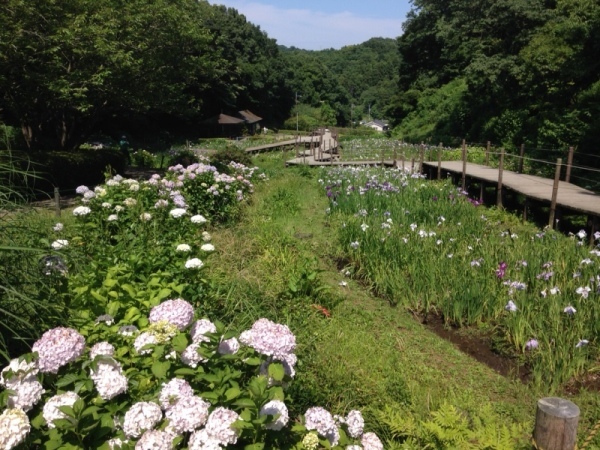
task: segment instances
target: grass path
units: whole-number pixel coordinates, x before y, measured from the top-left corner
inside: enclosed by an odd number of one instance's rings
[[[299,363],[291,395],[300,414],[307,406],[322,405],[339,414],[358,407],[367,413],[367,421],[375,422],[374,412],[389,405],[419,419],[426,418],[445,403],[450,403],[461,411],[470,412],[489,405],[494,414],[511,423],[520,423],[531,431],[536,400],[544,394],[520,383],[503,377],[428,330],[403,309],[391,307],[382,300],[373,297],[366,286],[341,274],[339,261],[344,257],[337,245],[335,232],[337,224],[329,222],[325,213],[328,201],[319,191],[316,181],[307,176],[303,168],[283,169],[284,154],[258,156],[258,164],[266,169],[272,180],[257,187],[256,197],[238,226],[215,231],[214,241],[219,253],[211,261],[211,276],[217,278],[224,314],[235,314],[241,327],[263,315],[287,323],[297,335]],[[290,293],[290,280],[298,280],[308,273],[316,273],[313,290],[303,297]],[[583,395],[578,399],[583,415],[594,416],[599,403],[595,396]],[[316,307],[325,306],[332,315],[327,319]],[[339,286],[344,280],[348,286]]]

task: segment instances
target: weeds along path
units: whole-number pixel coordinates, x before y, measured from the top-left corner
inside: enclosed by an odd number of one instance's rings
[[[232,228],[215,230],[213,237],[216,248],[221,251],[211,261],[210,276],[215,278],[215,301],[221,302],[223,315],[245,327],[260,316],[286,322],[297,336],[299,360],[296,379],[292,388],[293,407],[302,413],[308,406],[321,405],[338,414],[357,407],[368,411],[371,422],[379,420],[376,412],[387,405],[406,414],[424,418],[447,402],[464,411],[474,411],[489,403],[491,410],[508,421],[528,424],[533,418],[536,396],[528,387],[499,375],[426,329],[408,313],[399,308],[393,308],[370,294],[368,288],[343,275],[337,265],[342,255],[336,240],[336,225],[328,222],[326,214],[327,200],[319,191],[315,172],[307,172],[300,168],[283,169],[284,155],[265,155],[257,158],[256,163],[268,173],[270,181],[257,187],[254,199],[240,224]]]

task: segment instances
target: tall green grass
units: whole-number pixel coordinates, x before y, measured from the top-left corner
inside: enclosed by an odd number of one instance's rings
[[[448,182],[428,182],[399,170],[365,169],[331,169],[322,175],[322,184],[331,199],[331,213],[341,219],[340,240],[354,264],[357,275],[371,283],[375,291],[395,305],[401,305],[423,315],[434,314],[442,316],[447,323],[459,326],[484,324],[494,330],[509,354],[524,356],[533,366],[536,383],[556,388],[573,377],[598,369],[597,335],[600,330],[600,311],[594,306],[598,299],[600,252],[588,248],[584,235],[567,237],[550,230],[543,231],[521,223],[507,215],[497,215],[469,200]]]

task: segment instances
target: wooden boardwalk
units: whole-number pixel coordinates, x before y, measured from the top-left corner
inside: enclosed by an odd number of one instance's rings
[[[294,147],[300,144],[304,147],[307,145],[319,146],[321,141],[321,135],[315,136],[300,136],[296,139],[281,141],[269,144],[265,144],[260,146],[250,147],[245,150],[248,153],[257,153],[274,150],[284,147]],[[325,132],[323,136],[323,147],[322,151],[329,150],[329,147],[337,148],[337,140],[333,139],[331,133]]]
[[[597,220],[600,215],[600,195],[570,183],[560,181],[557,193],[557,206],[561,208],[571,210],[591,216]],[[503,170],[502,181],[503,188],[507,188],[538,201],[550,203],[552,199],[553,180],[546,178]],[[499,175],[499,169],[467,162],[465,176],[492,185],[497,184]],[[462,175],[463,161],[445,161],[440,163],[442,172],[451,173],[457,175]],[[424,169],[437,173],[438,162],[423,162]]]

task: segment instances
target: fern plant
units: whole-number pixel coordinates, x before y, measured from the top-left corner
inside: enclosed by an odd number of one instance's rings
[[[411,412],[399,406],[387,406],[381,411],[375,412],[376,420],[385,428],[380,432],[387,440],[386,448],[393,450],[415,450],[419,449],[446,450],[513,450],[530,448],[528,433],[531,428],[531,424],[525,423],[513,423],[495,412],[490,404],[483,405],[479,410],[468,413],[460,410],[452,405],[445,403],[437,410],[431,413],[430,417],[423,419],[417,417]]]

